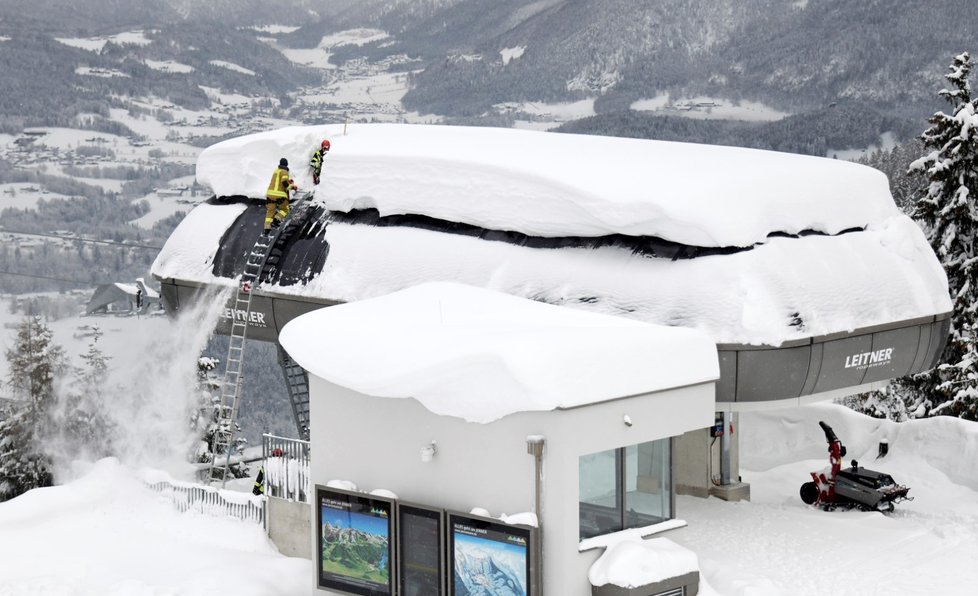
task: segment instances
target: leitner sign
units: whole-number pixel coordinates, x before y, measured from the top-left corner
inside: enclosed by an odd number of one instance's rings
[[[250,326],[263,327],[267,327],[265,319],[265,313],[254,310],[250,312],[240,309],[225,308],[221,314],[222,318],[240,322],[245,322]]]
[[[887,348],[880,350],[855,354],[846,357],[845,368],[850,368],[863,369],[881,366],[888,364],[892,361],[892,354],[895,348]]]

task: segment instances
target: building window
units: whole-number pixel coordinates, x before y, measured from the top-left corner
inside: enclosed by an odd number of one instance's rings
[[[627,529],[648,526],[673,518],[673,502],[671,454],[671,439],[662,439],[627,447],[582,456],[579,460],[579,500],[580,538],[584,539]]]

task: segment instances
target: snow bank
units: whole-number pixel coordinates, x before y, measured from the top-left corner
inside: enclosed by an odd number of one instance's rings
[[[569,408],[601,401],[711,381],[719,377],[715,346],[708,336],[686,329],[660,327],[625,319],[565,309],[461,284],[429,283],[377,298],[321,309],[296,318],[282,329],[279,341],[297,363],[316,376],[368,395],[395,398],[414,397],[432,412],[483,424],[513,413]]]
[[[197,179],[220,195],[264,196],[270,176],[281,157],[288,158],[299,187],[313,188],[307,162],[324,137],[333,145],[315,198],[334,211],[376,207],[382,215],[410,213],[543,237],[621,234],[658,237],[693,246],[747,246],[764,241],[771,232],[797,233],[806,229],[831,233],[881,222],[898,214],[882,172],[845,161],[739,148],[593,136],[558,134],[523,130],[394,124],[354,124],[344,129],[342,125],[291,127],[227,140],[203,150],[197,163]]]
[[[978,491],[978,475],[975,464],[978,460],[978,424],[957,418],[941,416],[898,423],[864,416],[839,405],[827,403],[783,410],[742,414],[741,463],[743,467],[757,471],[768,470],[797,460],[818,460],[827,463],[825,435],[817,423],[820,419],[829,424],[847,448],[846,465],[854,458],[865,467],[887,471],[903,482],[896,472],[890,472],[893,462],[915,468],[935,469],[953,483]],[[877,461],[879,443],[885,441],[889,443],[889,455]]]
[[[80,479],[65,485],[31,491],[13,500],[0,504],[0,568],[0,594],[69,594],[73,596],[117,596],[179,594],[187,596],[210,596],[216,593],[232,593],[238,596],[258,596],[310,594],[311,562],[281,556],[267,539],[261,525],[189,513],[181,514],[168,502],[146,488],[138,476],[109,458],[92,465]]]
[[[961,595],[974,594],[978,578],[978,474],[978,423],[942,417],[898,424],[866,417],[837,404],[819,404],[776,411],[741,413],[739,431],[741,474],[751,485],[751,501],[734,503],[678,495],[677,508],[690,525],[672,539],[697,553],[702,577],[724,596],[766,596],[832,594],[851,596],[885,593],[905,595],[935,593]],[[827,421],[848,449],[845,465],[857,458],[861,466],[890,474],[898,482],[909,487],[914,501],[898,503],[893,514],[853,511],[825,512],[802,503],[798,487],[810,478],[809,473],[829,464],[825,438],[817,421]],[[891,444],[888,456],[876,460],[878,441],[886,437]]]
[[[603,586],[609,584],[625,588],[637,588],[697,571],[699,568],[696,554],[666,538],[659,538],[651,540],[624,540],[608,548],[590,569],[588,575],[591,586]]]

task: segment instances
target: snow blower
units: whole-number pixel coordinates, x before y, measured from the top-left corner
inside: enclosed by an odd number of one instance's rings
[[[846,449],[829,425],[820,420],[819,424],[825,433],[827,442],[831,467],[818,472],[811,472],[813,481],[802,484],[800,488],[801,499],[807,504],[821,507],[824,511],[831,511],[837,508],[856,508],[866,511],[875,511],[892,512],[896,503],[914,498],[906,496],[910,488],[896,484],[891,475],[859,467],[857,460],[852,460],[850,468],[841,469],[842,458],[846,456]]]

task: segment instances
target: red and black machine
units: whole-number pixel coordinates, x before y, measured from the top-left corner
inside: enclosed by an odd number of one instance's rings
[[[806,504],[820,507],[824,510],[830,511],[840,507],[849,509],[856,508],[863,510],[889,512],[893,511],[895,503],[914,499],[907,496],[909,488],[896,483],[890,475],[860,467],[854,459],[850,468],[842,469],[842,460],[846,455],[846,449],[829,425],[821,420],[819,423],[825,434],[828,445],[830,468],[811,474],[813,481],[804,483],[800,489],[800,497]]]

